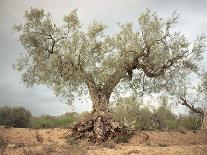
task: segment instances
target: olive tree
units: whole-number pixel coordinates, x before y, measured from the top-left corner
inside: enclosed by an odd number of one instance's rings
[[[82,25],[77,15],[77,10],[73,10],[63,18],[64,23],[61,27],[54,23],[50,14],[45,12],[43,9],[31,8],[25,12],[24,22],[20,25],[14,27],[19,33],[21,43],[26,50],[26,53],[22,54],[17,61],[15,68],[22,73],[22,80],[29,86],[36,84],[44,84],[52,88],[57,95],[65,97],[70,102],[76,93],[82,94],[88,92],[92,101],[92,110],[89,116],[82,121],[74,125],[73,132],[78,137],[88,137],[92,139],[105,140],[116,135],[120,130],[120,125],[112,119],[109,110],[109,100],[114,90],[120,90],[124,84],[134,87],[138,92],[145,91],[146,93],[157,92],[178,85],[183,78],[195,69],[198,60],[205,47],[204,43],[205,37],[201,35],[192,43],[180,32],[176,32],[174,28],[178,18],[178,13],[173,13],[171,18],[162,19],[157,14],[148,10],[141,15],[137,21],[139,25],[135,27],[132,23],[120,24],[120,31],[115,34],[108,35],[103,32],[108,27],[99,21],[95,21],[85,29]]]
[[[178,89],[180,90],[175,94],[173,94],[178,103],[182,104],[183,105],[191,111],[189,112],[191,112],[198,115],[198,117],[201,121],[202,122],[201,129],[207,128],[207,115],[206,110],[207,106],[206,102],[207,92],[206,94],[207,86],[207,73],[200,68],[197,68],[196,75],[197,73],[197,75],[196,79],[185,79],[185,82],[182,83]]]

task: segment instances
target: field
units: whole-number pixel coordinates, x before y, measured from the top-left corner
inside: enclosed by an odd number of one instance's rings
[[[141,132],[137,131],[135,135],[131,137],[128,143],[118,144],[114,145],[110,144],[110,143],[104,146],[100,146],[86,143],[77,144],[72,142],[69,143],[66,138],[71,132],[67,129],[62,129],[58,128],[50,129],[39,129],[37,130],[25,128],[7,128],[3,127],[0,127],[1,149],[0,154],[5,155],[37,155],[52,154],[83,155],[143,155],[207,155],[207,130],[195,131],[178,132],[174,131],[160,132],[153,131]]]

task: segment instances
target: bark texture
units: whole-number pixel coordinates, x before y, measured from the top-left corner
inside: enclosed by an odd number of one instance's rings
[[[89,140],[87,141],[94,142],[104,142],[108,140],[112,140],[117,138],[118,137],[127,137],[132,134],[124,127],[120,126],[119,122],[115,122],[112,118],[110,114],[108,112],[104,112],[99,110],[97,111],[93,110],[91,113],[80,121],[75,124],[74,125],[72,128],[72,137],[75,139],[73,140],[85,138]]]
[[[89,88],[89,92],[93,103],[92,108],[93,108],[92,112],[80,121],[74,124],[72,128],[72,137],[75,139],[85,138],[92,142],[103,142],[108,140],[115,139],[118,137],[127,137],[132,133],[120,125],[119,122],[114,121],[110,114],[108,105],[109,101],[110,95],[104,91],[96,87],[91,83],[89,82],[88,84]]]
[[[202,124],[202,129],[207,129],[207,112],[204,112]]]

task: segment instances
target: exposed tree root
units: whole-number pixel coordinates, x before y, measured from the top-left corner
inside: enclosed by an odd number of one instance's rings
[[[132,135],[133,132],[129,130],[127,130],[127,128],[122,126],[117,122],[114,121],[111,116],[107,115],[95,115],[92,113],[87,116],[87,117],[80,121],[74,124],[72,128],[71,127],[72,133],[70,136],[74,140],[82,139],[86,139],[90,142],[97,143],[105,142],[109,140],[112,140],[117,143],[126,142],[127,142],[128,138]]]

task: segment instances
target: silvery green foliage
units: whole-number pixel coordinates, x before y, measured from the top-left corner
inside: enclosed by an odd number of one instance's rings
[[[202,76],[200,86],[200,91],[205,94],[206,94],[205,96],[207,96],[207,77],[207,72],[203,73]]]
[[[200,80],[197,87],[197,102],[200,106],[206,113],[207,110],[207,102],[206,104],[207,100],[207,72],[203,72],[201,75]]]
[[[58,26],[54,23],[50,14],[41,9],[32,8],[25,12],[24,21],[21,25],[15,26],[15,30],[19,32],[20,36],[20,40],[27,52],[20,55],[15,68],[22,73],[22,79],[27,86],[32,86],[35,84],[45,84],[49,87],[53,88],[56,94],[64,97],[70,101],[77,91],[81,95],[87,92],[87,88],[85,82],[88,75],[92,75],[95,82],[98,87],[112,89],[116,86],[117,91],[121,86],[132,87],[139,92],[158,92],[164,88],[168,90],[172,93],[176,92],[178,87],[182,84],[186,76],[191,72],[196,72],[198,69],[197,61],[202,60],[202,54],[205,49],[205,36],[201,35],[192,44],[181,32],[174,32],[173,28],[177,22],[178,15],[175,11],[170,19],[164,19],[157,16],[157,14],[148,10],[138,18],[139,27],[134,27],[132,23],[120,25],[120,31],[113,35],[107,35],[103,33],[107,26],[100,22],[95,21],[89,26],[87,30],[83,29],[80,21],[77,15],[77,10],[74,10],[64,17],[64,26]],[[130,82],[126,77],[133,75]],[[130,64],[134,64],[135,68],[129,68]]]

